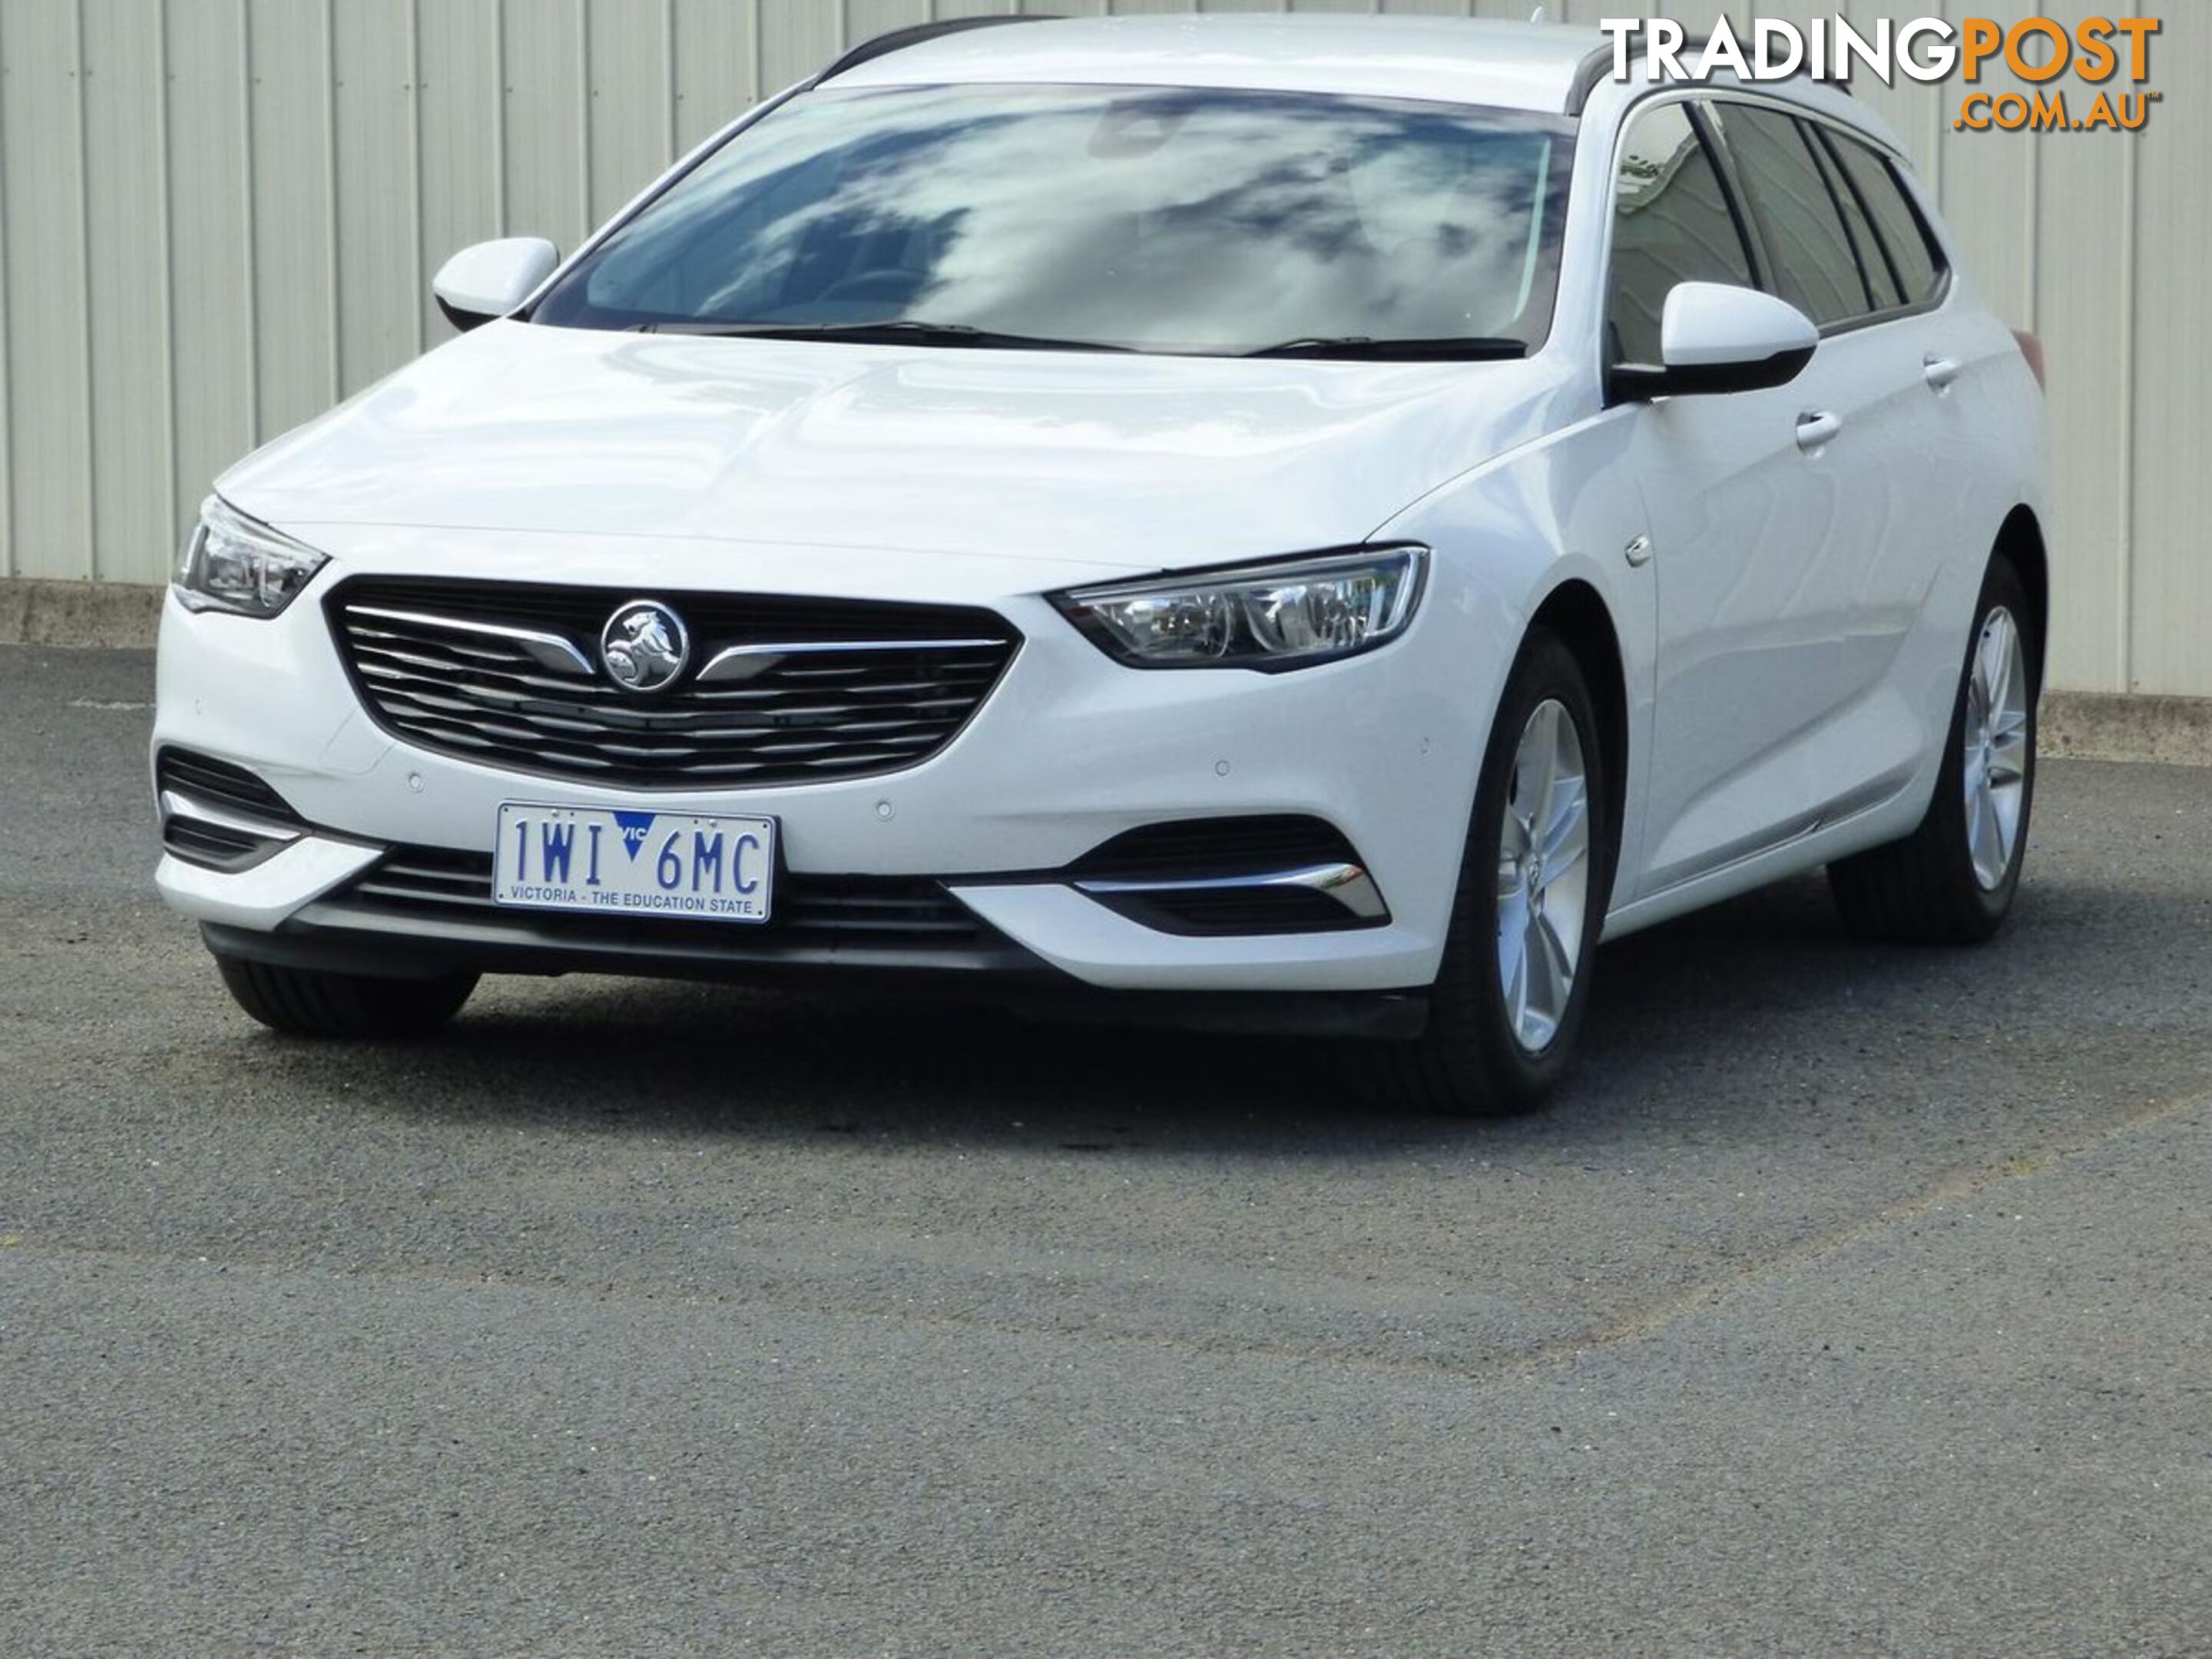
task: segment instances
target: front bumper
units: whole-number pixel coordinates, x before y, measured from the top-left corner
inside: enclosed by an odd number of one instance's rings
[[[270,857],[229,872],[165,856],[156,882],[172,906],[215,927],[224,948],[336,948],[527,971],[572,966],[702,974],[744,962],[738,940],[672,946],[647,922],[627,923],[628,939],[581,941],[539,917],[526,924],[508,915],[409,924],[367,916],[345,892],[397,847],[488,854],[501,801],[550,797],[577,805],[774,815],[786,870],[796,878],[918,878],[938,884],[994,940],[989,967],[1120,990],[1382,993],[1428,985],[1438,963],[1483,737],[1469,722],[1490,697],[1468,694],[1464,653],[1427,617],[1386,650],[1293,674],[1133,672],[1104,658],[1037,596],[996,593],[989,600],[1026,638],[1004,678],[957,738],[927,762],[888,775],[787,787],[639,792],[517,774],[403,743],[379,726],[356,696],[317,600],[345,571],[335,562],[307,593],[272,622],[186,611],[172,596],[162,618],[155,740],[235,763],[265,779],[310,827]],[[1380,925],[1304,933],[1181,935],[1150,926],[1073,884],[1048,878],[1124,831],[1170,820],[1297,814],[1328,821],[1349,840],[1389,908]],[[739,568],[725,544],[704,544],[684,563],[686,587],[760,588],[758,568]],[[495,580],[513,568],[468,571],[416,532],[386,532],[384,568],[432,568]],[[807,566],[813,590],[886,597],[878,562],[840,581],[835,550],[820,549]],[[839,950],[816,962],[781,952],[791,966],[956,968],[926,956],[902,964]]]

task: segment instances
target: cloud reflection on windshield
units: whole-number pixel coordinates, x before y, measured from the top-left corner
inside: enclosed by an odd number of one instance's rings
[[[615,327],[652,319],[835,323],[916,316],[1010,333],[1185,349],[1235,350],[1302,337],[1426,337],[1497,334],[1539,342],[1548,322],[1565,177],[1565,139],[1540,119],[1442,106],[1281,94],[1126,88],[954,87],[810,95],[733,140],[557,287],[538,313],[542,321]]]

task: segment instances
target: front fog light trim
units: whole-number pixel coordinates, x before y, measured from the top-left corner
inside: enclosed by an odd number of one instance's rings
[[[217,611],[258,618],[273,617],[287,608],[328,562],[328,556],[242,514],[212,495],[203,504],[200,519],[185,544],[172,586],[188,610]]]
[[[1063,591],[1047,597],[1099,649],[1127,666],[1146,669],[1236,668],[1271,673],[1310,666],[1371,651],[1401,635],[1414,614],[1425,588],[1431,551],[1423,544],[1407,543],[1334,551]]]

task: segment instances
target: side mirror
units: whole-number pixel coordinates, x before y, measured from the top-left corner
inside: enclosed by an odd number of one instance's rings
[[[1662,365],[1617,364],[1608,372],[1608,400],[1614,403],[1665,396],[1734,392],[1780,386],[1794,380],[1810,361],[1820,341],[1818,328],[1801,310],[1772,295],[1735,285],[1693,282],[1677,284],[1668,295],[1662,321]]]
[[[541,238],[519,237],[485,241],[461,250],[447,261],[432,282],[432,291],[447,319],[456,329],[465,332],[513,312],[556,268],[560,256],[554,244]]]

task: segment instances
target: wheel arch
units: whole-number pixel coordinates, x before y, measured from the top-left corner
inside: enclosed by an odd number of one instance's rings
[[[1530,629],[1542,628],[1561,640],[1573,656],[1589,688],[1599,723],[1610,799],[1608,832],[1617,848],[1625,817],[1630,775],[1630,715],[1626,672],[1619,631],[1603,597],[1591,583],[1572,576],[1547,593],[1531,617]]]
[[[2033,612],[2033,663],[2037,690],[2040,690],[2048,650],[2050,606],[2050,584],[2047,549],[2039,521],[2033,507],[2024,503],[2014,507],[1999,528],[1992,556],[2004,557],[2015,570],[2027,591]]]

